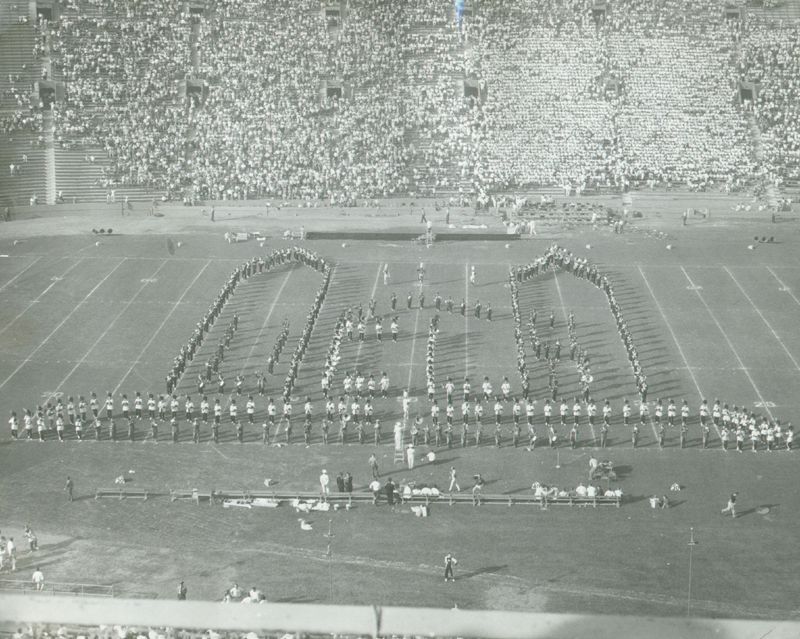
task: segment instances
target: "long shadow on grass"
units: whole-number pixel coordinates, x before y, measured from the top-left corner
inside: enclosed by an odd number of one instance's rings
[[[297,596],[289,596],[280,598],[274,601],[277,603],[314,603],[320,601],[317,597],[309,597],[305,595],[299,595]]]
[[[461,575],[461,579],[466,579],[484,574],[493,574],[498,573],[504,571],[508,568],[508,565],[503,565],[499,566],[489,566],[482,568],[477,569],[468,573]]]

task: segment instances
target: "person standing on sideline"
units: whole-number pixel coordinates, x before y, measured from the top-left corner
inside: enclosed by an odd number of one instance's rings
[[[737,499],[738,493],[733,493],[729,498],[726,508],[721,511],[722,516],[727,512],[730,512],[733,518],[736,518],[736,513],[735,506]]]
[[[449,553],[445,556],[445,582],[449,581],[454,582],[454,568],[458,561]]]
[[[11,572],[16,572],[16,547],[13,537],[9,537],[5,550],[11,564]]]
[[[38,565],[32,576],[32,581],[37,591],[42,591],[44,588],[45,578]]]
[[[388,285],[388,281],[390,277],[389,268],[389,266],[387,262],[384,266],[383,271],[383,280],[384,286]]]
[[[374,454],[369,458],[368,463],[371,469],[373,479],[378,479],[379,475],[378,470],[378,464],[376,456]]]
[[[412,444],[407,447],[407,461],[409,470],[414,468],[416,451],[414,445]]]
[[[394,497],[396,486],[391,477],[389,477],[387,482],[384,486],[384,489],[389,505],[394,505]]]
[[[74,483],[68,475],[66,480],[66,484],[63,490],[68,492],[68,498],[69,502],[74,501],[73,495]]]
[[[484,484],[485,486],[485,481],[479,473],[474,476],[475,480],[475,484],[472,491],[473,495],[473,506],[481,506],[481,495]]]
[[[187,589],[184,583],[184,581],[180,581],[177,590],[177,599],[182,601],[186,599]]]
[[[327,470],[323,469],[319,479],[321,487],[321,492],[323,500],[327,502],[327,496],[329,493],[329,485],[330,479],[327,473]]]
[[[460,487],[458,483],[457,476],[457,472],[455,467],[451,467],[450,472],[450,484],[448,492],[452,492],[454,485],[460,493]]]

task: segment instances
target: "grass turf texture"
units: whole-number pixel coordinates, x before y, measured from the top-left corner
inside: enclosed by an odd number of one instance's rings
[[[565,345],[558,368],[560,395],[572,398],[579,388],[576,369],[567,357],[566,313],[574,310],[579,339],[592,361],[594,399],[610,398],[614,411],[609,450],[594,453],[596,438],[584,419],[577,451],[559,447],[559,469],[554,451],[510,448],[510,405],[505,406],[503,448],[437,450],[438,461],[407,471],[392,463],[391,427],[401,411],[397,396],[407,385],[418,400],[411,410],[426,414],[424,355],[435,293],[469,301],[467,319],[442,313],[436,360],[437,383],[470,375],[474,394],[486,374],[497,391],[504,373],[519,392],[507,274],[509,265],[523,263],[542,253],[552,238],[510,244],[466,243],[437,245],[432,251],[377,242],[308,242],[308,247],[337,264],[294,394],[315,402],[314,444],[277,447],[259,445],[260,425],[245,427],[246,445],[237,444],[226,418],[219,445],[193,443],[184,421],[180,444],[146,441],[147,421],[139,422],[136,443],[53,441],[44,444],[11,442],[5,428],[0,449],[2,531],[22,542],[21,527],[29,522],[39,534],[42,551],[18,562],[23,579],[39,564],[50,581],[114,583],[119,594],[171,597],[178,579],[186,579],[190,598],[217,598],[232,582],[263,587],[271,600],[395,604],[667,615],[685,615],[688,578],[688,528],[696,529],[692,612],[697,615],[790,618],[796,615],[792,591],[799,498],[791,488],[797,465],[795,453],[722,453],[715,432],[711,450],[700,449],[697,410],[701,396],[750,407],[763,401],[783,423],[795,414],[800,337],[794,327],[800,313],[800,267],[792,233],[784,232],[784,243],[746,251],[751,227],[674,230],[676,250],[665,251],[665,242],[635,234],[614,236],[586,231],[561,235],[557,241],[608,273],[634,337],[650,387],[649,398],[687,398],[693,413],[689,449],[677,449],[677,432],[669,431],[666,450],[659,450],[652,425],[641,430],[639,449],[630,451],[629,432],[621,425],[621,398],[636,399],[632,373],[602,292],[566,273],[550,273],[520,286],[523,319],[536,307],[540,337]],[[98,247],[90,237],[34,238],[20,245],[0,241],[3,304],[0,308],[0,399],[8,411],[36,406],[51,392],[104,396],[107,390],[128,393],[162,393],[165,370],[235,265],[282,243],[223,245],[217,237],[171,236],[184,245],[171,257],[161,236],[107,237]],[[382,346],[370,326],[367,343],[345,342],[333,386],[338,393],[345,370],[390,374],[392,398],[374,401],[386,443],[377,449],[382,475],[448,486],[447,469],[456,464],[465,491],[477,471],[487,479],[486,493],[527,491],[534,480],[569,488],[586,479],[589,455],[613,460],[622,470],[619,485],[630,498],[620,509],[436,506],[427,520],[384,505],[310,515],[314,530],[301,532],[294,509],[246,510],[201,507],[157,497],[145,502],[93,500],[94,487],[111,487],[115,477],[136,469],[132,486],[164,492],[167,488],[261,488],[267,476],[286,489],[315,490],[320,470],[353,472],[357,488],[367,485],[370,446],[318,444],[322,405],[319,378],[337,315],[348,305],[367,304],[374,291],[379,313],[389,317],[388,295],[397,291],[400,340],[392,345],[386,321]],[[196,395],[194,378],[236,309],[241,323],[222,368],[230,388],[238,371],[248,374],[245,390],[255,390],[254,370],[261,368],[286,316],[291,322],[290,337],[267,393],[277,395],[321,276],[297,264],[242,283],[178,388]],[[525,340],[540,437],[547,377]],[[448,551],[459,559],[456,583],[444,585],[440,563]],[[739,491],[741,517],[733,521],[717,514],[732,491]],[[652,511],[644,497],[667,493],[677,502],[670,511]],[[415,267],[426,262],[426,309],[419,310]],[[494,308],[492,323],[471,317],[476,299]],[[78,501],[68,505],[61,489],[67,473],[75,479]],[[328,518],[333,520],[333,558],[325,557]],[[544,318],[553,307],[558,321],[551,337]],[[494,420],[487,409],[483,436],[491,440]],[[388,261],[392,278],[385,288],[379,271]],[[477,287],[468,285],[468,267],[476,265]],[[684,493],[667,492],[674,481],[686,487]],[[302,416],[297,416],[294,438],[300,441]],[[766,518],[754,512],[765,504],[772,508]],[[411,311],[404,309],[409,290],[414,299]],[[259,418],[267,402],[258,399]]]

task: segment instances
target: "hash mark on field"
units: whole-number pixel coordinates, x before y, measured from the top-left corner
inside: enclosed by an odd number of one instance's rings
[[[83,256],[58,277],[53,279],[52,282],[37,298],[30,302],[28,306],[0,331],[0,336],[21,317],[36,303],[62,278],[84,260]]]
[[[724,268],[731,278],[747,299],[770,330],[775,338],[784,350],[793,363],[796,369],[800,372],[800,367],[785,345],[775,331],[755,304],[727,267]]]
[[[714,322],[727,342],[730,348],[757,394],[760,400],[763,402],[765,401],[746,367],[736,351],[731,341],[725,332],[717,319],[706,302],[698,291],[696,291],[699,299],[706,309]],[[680,267],[690,284],[694,285],[691,279],[683,266]],[[764,406],[771,419],[775,419],[768,407]]]
[[[800,306],[800,301],[794,294],[790,288],[784,284],[784,282],[780,280],[775,272],[767,265],[767,270],[772,274],[782,287],[780,290],[789,293],[796,303]]]
[[[0,390],[11,379],[31,360],[33,356],[45,343],[49,341],[52,337],[63,325],[91,296],[128,258],[123,258],[75,307],[72,311],[66,315],[58,325],[30,354],[0,385]]]
[[[142,351],[133,362],[128,370],[112,393],[116,394],[119,389],[138,363],[140,363],[142,357],[173,313],[180,304],[189,291],[212,261],[209,260],[194,279],[189,285],[178,300],[174,303],[173,307],[145,346]],[[152,277],[149,281],[156,281]]]

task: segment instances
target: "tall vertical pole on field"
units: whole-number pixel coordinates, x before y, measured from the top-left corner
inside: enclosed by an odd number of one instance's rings
[[[688,586],[687,609],[687,617],[690,616],[691,598],[692,572],[692,555],[693,547],[698,544],[693,540],[693,528],[690,528],[690,541],[688,542],[689,550],[689,582]]]
[[[328,533],[323,536],[327,539],[327,550],[326,554],[328,558],[329,562],[329,583],[330,589],[329,596],[329,600],[332,604],[333,592],[332,563],[332,550],[331,546],[334,535],[332,532],[332,518],[329,521],[329,528]]]

